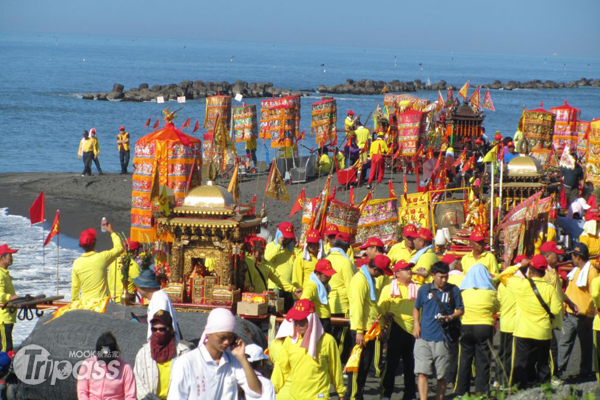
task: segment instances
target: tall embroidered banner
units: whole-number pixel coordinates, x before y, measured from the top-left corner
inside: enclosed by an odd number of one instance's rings
[[[398,135],[399,145],[402,146],[402,155],[405,156],[410,157],[415,155],[419,141],[422,120],[423,118],[423,112],[415,110],[408,110],[408,111],[398,114],[397,121],[398,119]]]
[[[358,222],[358,231],[356,237],[356,243],[364,243],[369,237],[376,237],[382,240],[385,245],[396,241],[397,234],[398,214],[398,207],[397,205],[398,199],[378,199],[368,201],[363,209]]]
[[[555,116],[554,127],[553,142],[555,148],[565,148],[567,145],[571,148],[577,148],[577,123],[579,119],[580,110],[569,105],[565,99],[565,103],[563,106],[551,108],[550,110]]]
[[[233,131],[236,143],[242,142],[251,140],[258,137],[257,114],[256,105],[243,105],[245,106],[233,107]]]
[[[534,149],[538,148],[549,149],[552,147],[552,142],[553,136],[555,115],[545,110],[541,106],[539,109],[523,111],[523,134],[525,138],[529,142],[530,148]]]
[[[585,163],[586,162],[588,147],[588,134],[590,126],[589,122],[582,121],[578,121],[577,126],[577,150],[579,158]]]
[[[316,143],[320,147],[330,142],[337,143],[337,108],[335,99],[325,99],[323,100],[312,104],[312,114],[311,129],[316,137]]]
[[[585,167],[586,180],[592,182],[595,186],[600,184],[600,118],[589,122],[587,160]]]
[[[206,129],[209,136],[213,133],[217,119],[217,116],[222,119],[225,124],[227,130],[229,131],[230,127],[231,107],[232,100],[230,96],[216,95],[218,96],[211,96],[206,98],[205,118],[203,127]]]
[[[299,136],[300,110],[300,96],[292,95],[283,97],[265,100],[261,101],[261,114],[259,134],[260,138],[267,139],[272,139],[274,135],[277,141],[279,141],[283,133],[287,128],[281,126],[287,124],[292,126],[290,139]],[[286,109],[285,116],[282,116],[281,109]],[[280,147],[280,143],[274,146],[272,142],[272,147]]]

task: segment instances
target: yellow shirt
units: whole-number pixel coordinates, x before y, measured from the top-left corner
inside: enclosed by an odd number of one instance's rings
[[[288,338],[278,338],[280,339],[271,340],[268,348],[265,352],[265,356],[267,354],[271,362],[274,366],[277,362],[278,358],[282,352],[284,341]],[[276,394],[276,398],[279,400],[289,400],[289,389],[291,385],[291,381],[288,373],[287,378],[282,387],[281,386]]]
[[[369,153],[372,158],[374,154],[380,155],[386,155],[389,151],[389,149],[385,141],[381,139],[377,139],[371,143],[369,150]]]
[[[317,284],[311,280],[309,278],[304,284],[303,290],[302,294],[301,299],[308,299],[314,303],[315,307],[315,312],[319,318],[331,318],[331,313],[329,304],[325,304],[321,303],[318,295]]]
[[[245,142],[245,149],[248,150],[256,150],[257,148],[257,142],[256,138],[254,138],[250,140]]]
[[[595,278],[599,276],[597,269],[590,264],[587,283],[585,287],[577,287],[576,284],[577,279],[582,269],[579,269],[575,274],[573,280],[569,281],[566,291],[566,295],[579,309],[579,315],[586,315],[592,319],[595,315],[595,310],[593,306],[590,290],[591,283]],[[567,312],[573,313],[573,310],[566,306]]]
[[[356,129],[355,133],[357,138],[357,142],[358,148],[363,149],[370,138],[371,135],[368,129],[363,126],[362,126],[357,129]]]
[[[92,143],[93,151],[94,151],[94,155],[100,155],[99,142],[96,136],[90,137],[90,139]]]
[[[369,330],[379,315],[377,300],[379,296],[380,290],[377,286],[375,279],[373,279],[375,286],[375,301],[371,301],[369,285],[367,279],[360,269],[353,277],[350,284],[350,289],[348,293],[349,301],[350,325],[350,329],[358,332],[356,333],[363,333]]]
[[[485,289],[476,289],[472,288],[461,291],[461,293],[464,305],[464,314],[461,319],[462,325],[494,325],[494,315],[500,310],[500,304],[495,290]]]
[[[409,291],[408,287],[399,282],[398,285],[400,293],[400,297],[391,297],[391,282],[382,289],[379,301],[378,302],[379,310],[383,316],[390,311],[393,315],[393,319],[395,323],[408,333],[412,335],[414,326],[413,313],[412,315],[415,300],[409,300]]]
[[[416,251],[413,249],[412,251],[407,248],[405,240],[392,246],[391,250],[387,254],[391,261],[391,267],[399,261],[403,260],[407,262],[415,255]]]
[[[596,309],[600,309],[600,276],[592,280],[590,291],[593,302]],[[596,312],[593,322],[593,331],[600,331],[600,317]]]
[[[121,294],[123,293],[122,274],[121,270],[122,264],[120,259],[116,259],[109,267],[108,276],[108,282],[111,298],[117,303],[121,303]],[[129,268],[128,293],[133,293],[137,287],[133,282],[133,279],[138,277],[140,273],[140,268],[135,260],[131,260]]]
[[[556,241],[557,237],[556,231],[554,227],[549,224],[548,223],[548,227],[545,240],[544,241],[544,237],[543,233],[540,233],[534,244],[534,255],[542,254],[541,253],[541,246],[544,242],[555,241]]]
[[[126,132],[122,134],[120,132],[117,136],[117,141],[126,141],[123,143],[118,143],[118,150],[121,151],[129,151],[130,149],[130,133]]]
[[[80,142],[78,153],[79,156],[82,156],[84,152],[92,152],[94,151],[93,140],[89,139],[82,138]]]
[[[328,296],[331,313],[336,314],[347,314],[349,307],[348,292],[350,287],[350,283],[354,274],[354,270],[352,262],[343,255],[336,252],[330,252],[325,259],[330,260],[332,267],[336,272],[331,278],[329,284],[331,288],[331,291]]]
[[[344,154],[340,151],[339,150],[335,156],[337,162],[337,166],[339,170],[344,169],[345,165],[345,158]]]
[[[331,158],[326,154],[322,154],[319,159],[319,165],[316,169],[316,173],[321,175],[325,175],[330,173],[332,165]]]
[[[515,295],[516,301],[516,316],[515,329],[512,336],[533,339],[540,340],[550,340],[552,337],[552,326],[550,318],[542,306],[534,293],[528,280],[514,276],[514,274],[519,267],[509,267],[500,276],[500,280],[506,287],[510,291]],[[536,277],[531,279],[533,280],[543,300],[545,301],[553,315],[557,316],[561,313],[562,303],[554,287],[547,283],[543,278]]]
[[[157,389],[157,396],[161,399],[167,399],[168,391],[169,391],[170,377],[171,366],[172,360],[170,360],[161,363],[157,363],[159,378]]]
[[[317,343],[317,358],[313,359],[307,352],[305,348],[300,347],[301,338],[294,344],[289,337],[285,339],[281,350],[277,356],[271,378],[277,394],[286,383],[287,379],[291,380],[289,391],[289,399],[296,400],[329,399],[330,385],[334,386],[339,396],[345,396],[346,387],[343,382],[342,367],[337,343],[331,335],[324,333]]]
[[[348,251],[347,249],[346,253],[353,263],[355,262],[354,251],[353,247],[351,246],[349,246]],[[328,254],[331,248],[331,244],[328,242],[327,241],[324,245],[324,254]]]
[[[311,260],[309,261],[304,260],[301,253],[296,257],[293,268],[293,273],[292,282],[296,287],[302,288],[304,284],[308,279],[310,275],[314,270],[318,259],[311,254],[310,256]]]
[[[422,268],[429,272],[432,265],[439,261],[439,260],[433,249],[429,249],[421,255],[415,265],[412,269],[412,271],[416,271]]]
[[[4,303],[8,302],[11,296],[16,295],[16,293],[12,282],[12,278],[8,270],[4,268],[0,268],[0,301]],[[16,323],[17,314],[16,310],[11,313],[8,308],[0,309],[0,324],[12,324]]]
[[[548,267],[544,278],[547,283],[554,287],[557,292],[558,296],[561,301],[565,302],[567,298],[566,294],[562,291],[562,280],[555,271]],[[563,325],[564,307],[563,307],[560,314],[554,319],[553,324],[553,329],[562,329]]]
[[[107,277],[107,270],[109,266],[120,254],[123,250],[120,238],[116,233],[112,233],[111,237],[114,247],[110,250],[97,253],[96,251],[87,252],[73,262],[72,275],[71,301],[105,298],[110,296]]]
[[[344,122],[345,122],[345,130],[346,132],[350,132],[354,123],[354,122],[353,118],[347,116]]]
[[[491,252],[485,251],[478,257],[480,258],[476,259],[472,251],[463,257],[461,262],[463,273],[465,273],[474,265],[478,263],[484,265],[488,270],[491,275],[498,275],[499,271],[496,257]]]
[[[460,287],[464,278],[464,274],[460,273],[462,274],[449,274],[448,279],[448,283],[452,284],[456,286]]]
[[[500,303],[500,331],[506,333],[513,333],[516,321],[516,299],[515,294],[508,290],[504,284],[500,284],[498,287],[498,299]]]
[[[583,234],[579,238],[579,242],[586,245],[588,248],[590,257],[596,257],[600,255],[600,237],[595,235]]]
[[[293,252],[285,249],[278,243],[272,241],[267,244],[264,255],[265,260],[269,262],[272,267],[277,271],[281,278],[288,282],[292,282],[292,272],[297,252],[294,248]],[[269,289],[277,287],[276,283],[269,281]]]
[[[276,270],[274,270],[268,262],[264,260],[256,266],[255,259],[251,256],[246,254],[245,261],[248,269],[247,270],[245,278],[245,284],[247,288],[252,287],[254,293],[262,293],[268,289],[268,282],[272,282],[279,288],[290,293],[293,293],[295,288],[287,281],[282,278]]]

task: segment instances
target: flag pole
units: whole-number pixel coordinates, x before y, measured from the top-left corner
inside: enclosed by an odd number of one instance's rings
[[[501,159],[500,168],[499,192],[498,194],[499,196],[499,202],[498,221],[498,225],[500,224],[502,216],[502,209],[503,211],[502,202],[503,181],[503,166],[504,164],[503,159]]]
[[[491,189],[490,202],[490,230],[489,237],[490,251],[493,251],[493,232],[494,220],[493,216],[494,208],[494,171],[495,173],[494,163],[492,162],[490,166],[491,168],[491,184],[490,191]]]
[[[57,296],[59,296],[59,275],[60,255],[60,230],[57,236],[57,279],[56,284]],[[59,211],[60,210],[57,210],[57,214]]]

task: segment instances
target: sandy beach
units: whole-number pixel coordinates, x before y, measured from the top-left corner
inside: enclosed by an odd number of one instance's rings
[[[110,174],[84,177],[76,173],[0,173],[0,185],[2,192],[0,199],[0,208],[8,207],[8,213],[29,217],[29,208],[41,191],[45,191],[47,223],[52,224],[56,209],[60,210],[61,233],[77,239],[82,230],[92,227],[99,231],[101,218],[105,216],[112,223],[115,230],[129,235],[131,199],[131,175]],[[268,197],[264,197],[264,193],[268,172],[264,166],[258,176],[241,177],[240,182],[241,203],[247,204],[257,194],[257,212],[260,212],[260,207],[263,201],[270,221],[269,229],[274,233],[275,225],[282,221],[288,221],[290,209],[302,189],[306,189],[306,197],[315,197],[323,188],[327,177],[321,177],[305,183],[287,185],[290,198],[289,204]],[[396,193],[402,195],[402,174],[398,173],[392,175],[388,169],[381,185],[377,186],[374,191],[374,198],[387,198],[389,194],[388,181],[392,179]],[[98,232],[98,248],[101,250],[109,248],[111,244],[109,236]],[[364,186],[355,189],[355,201],[360,202],[367,193],[368,189]],[[336,196],[338,200],[349,203],[349,191],[338,190]],[[298,232],[301,222],[301,212],[293,216],[292,220]],[[415,191],[415,177],[408,174],[409,192]],[[229,181],[218,179],[216,183],[227,187]],[[333,174],[331,182],[332,187],[337,184],[337,178]]]

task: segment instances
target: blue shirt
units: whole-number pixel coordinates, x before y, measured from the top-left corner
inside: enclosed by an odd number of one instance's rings
[[[450,336],[442,328],[435,318],[438,313],[445,315],[449,315],[453,314],[455,310],[464,310],[464,307],[461,295],[460,290],[457,286],[451,284],[447,284],[443,291],[435,288],[433,284],[426,284],[421,287],[418,292],[414,307],[421,310],[421,338],[425,340],[438,342],[445,341],[450,341]],[[433,297],[433,293],[430,293],[430,289],[436,292],[438,298],[444,307],[445,312],[440,312],[440,308],[437,301]],[[453,299],[453,308],[451,304],[451,296]]]
[[[517,153],[511,154],[506,147],[504,150],[504,163],[507,164],[514,158],[518,156],[518,154]]]

